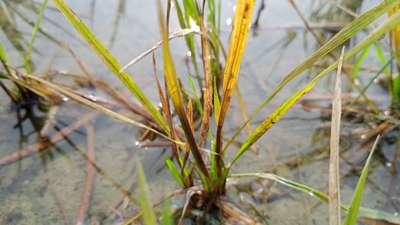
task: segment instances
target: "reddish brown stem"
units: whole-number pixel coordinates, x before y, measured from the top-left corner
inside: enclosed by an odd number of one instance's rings
[[[94,137],[94,129],[92,125],[88,125],[86,126],[87,136],[87,148],[88,152],[87,169],[87,175],[84,190],[82,199],[80,207],[78,213],[76,225],[80,225],[84,224],[84,222],[87,212],[89,205],[90,200],[93,187],[94,180],[95,174],[95,169],[92,163],[95,162]]]
[[[11,154],[0,158],[0,168],[15,162],[26,158],[34,154],[42,151],[46,149],[49,144],[54,144],[64,139],[64,137],[68,135],[77,129],[86,124],[100,114],[97,112],[90,112],[82,117],[78,120],[70,125],[62,129],[51,137],[48,142],[38,142],[34,144],[30,145]]]

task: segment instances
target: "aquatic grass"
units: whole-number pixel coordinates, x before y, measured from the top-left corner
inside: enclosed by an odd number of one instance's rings
[[[284,116],[303,95],[307,93],[324,77],[341,66],[341,62],[349,60],[357,54],[376,42],[379,38],[400,24],[400,16],[396,14],[385,20],[374,30],[338,60],[330,65],[321,72],[314,75],[309,83],[302,87],[285,101],[255,129],[251,132],[237,150],[232,152],[233,160],[226,163],[227,150],[231,143],[237,139],[236,133],[248,125],[249,121],[290,82],[333,51],[337,49],[400,1],[389,0],[369,10],[347,25],[330,40],[284,77],[282,81],[267,99],[246,119],[245,107],[238,91],[239,103],[245,122],[235,133],[233,137],[224,145],[224,124],[229,112],[233,94],[237,90],[241,64],[247,41],[254,4],[254,0],[237,0],[232,32],[230,37],[228,54],[224,66],[219,60],[219,54],[223,49],[219,42],[220,18],[221,1],[203,1],[201,6],[194,0],[174,1],[177,15],[181,28],[179,36],[184,36],[194,67],[198,67],[197,59],[191,56],[201,55],[203,70],[199,68],[195,70],[201,97],[197,96],[196,86],[189,75],[190,92],[186,89],[177,72],[169,43],[172,36],[169,32],[168,21],[171,14],[169,6],[165,17],[161,5],[161,1],[157,1],[160,32],[162,39],[157,45],[135,59],[134,63],[161,47],[162,51],[164,86],[160,81],[156,73],[156,61],[153,53],[153,66],[157,89],[162,107],[158,109],[153,105],[132,77],[104,45],[98,39],[94,34],[63,0],[54,0],[57,7],[114,74],[118,77],[151,115],[151,120],[140,123],[99,103],[92,101],[79,93],[30,74],[21,74],[22,78],[18,81],[26,87],[36,91],[42,87],[47,87],[50,91],[62,94],[115,118],[151,131],[164,141],[172,142],[172,156],[164,160],[178,186],[189,193],[194,188],[199,189],[199,206],[206,211],[219,205],[220,197],[225,194],[226,180],[230,175],[230,169],[270,128]],[[140,193],[143,197],[141,205],[145,224],[157,224],[157,218],[149,200],[143,172],[137,167]],[[268,177],[314,195],[325,201],[334,199],[333,195],[329,196],[323,193],[319,193],[303,184],[299,184],[275,175],[268,175]],[[336,101],[335,123],[337,128],[332,128],[332,133],[336,138],[332,152],[337,158],[339,151],[338,146],[340,111]],[[338,159],[331,162],[336,169],[332,178],[338,194]],[[340,196],[336,196],[338,202],[332,201],[336,213],[331,216],[339,217],[337,210],[340,205]],[[200,47],[194,40],[194,33],[200,34]],[[200,120],[194,117],[195,112],[201,112]],[[187,205],[198,206],[198,204],[188,204],[198,199],[189,199]],[[211,123],[211,117],[215,117],[215,123]],[[208,3],[208,14],[204,13]],[[357,211],[357,201],[353,211]],[[181,125],[174,125],[175,120]],[[169,219],[164,223],[171,224]],[[166,208],[166,215],[170,214]],[[185,216],[185,211],[181,217]]]
[[[181,123],[189,148],[177,147],[177,153],[183,155],[176,158],[179,168],[171,161],[167,161],[167,164],[180,186],[185,185],[185,178],[182,172],[177,172],[187,170],[185,166],[189,156],[187,150],[189,149],[194,159],[199,177],[202,181],[205,189],[210,192],[224,193],[225,180],[231,166],[262,136],[294,105],[300,97],[312,89],[317,82],[337,67],[338,60],[313,78],[310,83],[297,92],[280,106],[277,110],[249,135],[247,139],[234,156],[233,161],[226,166],[223,158],[225,151],[231,142],[223,146],[223,125],[228,112],[232,96],[238,80],[241,61],[244,51],[249,30],[250,20],[254,2],[246,0],[239,1],[236,7],[234,23],[225,67],[223,73],[221,99],[218,94],[219,90],[218,79],[210,70],[209,51],[205,20],[202,11],[205,5],[200,8],[193,0],[183,0],[184,12],[176,0],[178,18],[181,23],[182,29],[186,29],[191,19],[200,25],[200,31],[202,48],[201,48],[206,88],[203,94],[203,110],[202,127],[200,133],[200,141],[196,140],[193,127],[192,107],[184,107],[188,105],[192,106],[190,99],[187,103],[183,98],[184,92],[180,84],[174,61],[171,55],[169,44],[168,28],[159,2],[159,16],[162,38],[162,46],[164,66],[164,72],[168,96],[172,101],[174,110],[177,114]],[[258,109],[259,110],[275,96],[288,83],[297,76],[309,68],[316,62],[359,32],[380,16],[389,10],[397,1],[392,0],[380,4],[363,14],[345,27],[329,41],[288,74],[273,92],[261,105]],[[93,48],[122,80],[121,76],[127,75],[113,56],[101,44],[94,35],[65,4],[62,0],[55,0],[59,8]],[[399,23],[399,16],[394,16],[386,21],[347,53],[344,57],[347,61],[361,50],[372,43]],[[207,120],[210,115],[210,106],[213,106],[217,129],[215,139],[211,139],[211,151],[216,152],[211,157],[211,170],[208,169],[201,149],[208,129],[206,130]],[[159,125],[165,130],[170,128],[162,117],[157,122],[164,121]],[[135,86],[130,88],[137,94],[142,95],[141,89]],[[133,79],[128,81],[127,87],[132,82],[136,84]],[[252,119],[252,115],[247,119],[245,124]],[[141,101],[145,106],[146,102],[142,97]],[[162,105],[166,105],[168,101],[164,100]],[[212,97],[213,105],[209,105]]]
[[[354,63],[353,66],[351,73],[351,79],[353,79],[353,81],[356,79],[360,71],[361,65],[365,60],[369,54],[370,52],[370,47],[372,46],[368,46],[363,50],[361,51],[360,55],[356,58]]]

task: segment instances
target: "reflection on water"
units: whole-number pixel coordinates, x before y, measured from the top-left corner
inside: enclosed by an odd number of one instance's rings
[[[91,165],[95,171],[86,221],[91,224],[119,224],[136,211],[134,164],[136,158],[142,160],[151,189],[154,202],[177,188],[168,171],[164,170],[163,159],[170,151],[166,148],[141,148],[136,144],[138,129],[96,113],[69,100],[60,105],[43,110],[37,99],[33,99],[29,107],[12,107],[7,97],[0,95],[0,157],[11,155],[0,169],[0,224],[72,224],[76,222],[88,175],[87,170]],[[249,112],[255,109],[260,101],[268,96],[284,74],[319,46],[318,39],[326,40],[351,17],[342,10],[318,1],[308,1],[298,5],[297,12],[287,1],[257,1],[258,13],[253,23],[257,28],[250,39],[243,65],[239,85]],[[299,107],[291,110],[287,118],[275,127],[258,143],[259,155],[250,153],[234,168],[234,172],[275,172],[323,190],[327,188],[329,119],[320,114],[320,110],[306,111]],[[32,63],[35,73],[46,75],[55,82],[63,83],[105,102],[110,101],[109,97],[93,87],[87,78],[88,74],[109,84],[119,90],[125,90],[84,43],[59,12],[49,3],[32,54]],[[155,5],[153,1],[91,0],[87,1],[68,1],[71,6],[122,62],[126,63],[155,44],[159,39]],[[242,181],[229,190],[230,196],[242,209],[268,224],[327,224],[327,206],[307,196],[265,180]],[[40,6],[38,1],[20,0],[5,0],[0,3],[0,40],[4,43],[12,63],[22,67],[32,28]],[[399,178],[391,174],[391,157],[396,147],[387,143],[382,145],[371,170],[364,200],[365,206],[381,209],[391,212],[399,212]],[[342,140],[342,150],[350,150],[344,156],[342,196],[347,204],[351,196],[367,151],[359,151],[359,139],[353,139],[351,131],[359,126],[345,123]],[[157,102],[150,56],[129,69],[142,88]],[[222,11],[222,40],[226,46],[235,1],[228,1]],[[253,121],[259,121],[302,84],[304,80],[298,79]],[[178,65],[183,65],[187,56],[184,40],[178,39],[171,42]],[[234,103],[227,132],[241,124],[242,119],[238,104]],[[328,80],[318,86],[314,93],[326,96],[332,85]],[[354,1],[344,1],[343,7],[356,12],[360,10]],[[310,18],[309,24],[316,33],[317,38],[305,28],[301,17]],[[93,160],[89,160],[90,138],[93,138],[95,152]],[[94,126],[94,135],[87,135],[87,126]],[[186,66],[177,66],[180,73],[188,73]],[[178,23],[173,19],[171,30],[177,30]]]

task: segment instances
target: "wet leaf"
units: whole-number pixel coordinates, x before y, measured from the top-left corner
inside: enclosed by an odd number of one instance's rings
[[[169,159],[166,159],[166,164],[170,171],[173,176],[177,182],[179,186],[182,186],[180,187],[185,188],[185,186],[182,178],[178,169],[174,163]]]
[[[89,28],[69,7],[64,0],[54,0],[57,7],[66,17],[69,21],[80,34],[103,61],[108,67],[123,83],[131,92],[143,105],[151,114],[162,129],[168,133],[169,129],[166,123],[160,113],[152,103],[146,96],[131,75],[126,72],[120,72],[122,68],[121,64],[118,61],[111,53],[98,39],[95,35]]]
[[[82,96],[76,92],[65,87],[60,86],[45,80],[39,77],[30,75],[23,75],[22,80],[18,80],[14,79],[14,81],[23,86],[31,90],[40,95],[42,94],[44,90],[49,89],[53,92],[57,92],[70,98],[78,102],[88,106],[104,113],[111,117],[125,122],[144,129],[149,130],[175,143],[181,144],[183,143],[173,140],[164,134],[142,123],[136,121],[120,113],[115,112],[107,108],[100,104],[90,100]],[[11,76],[7,78],[12,79]],[[44,97],[48,97],[45,94]]]

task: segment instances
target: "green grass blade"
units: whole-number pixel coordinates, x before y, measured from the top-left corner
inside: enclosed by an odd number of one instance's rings
[[[378,136],[375,141],[368,157],[363,169],[355,190],[347,216],[345,220],[345,225],[356,225],[358,215],[361,204],[364,191],[365,183],[368,175],[369,165],[371,161],[372,156],[376,148],[379,141],[379,136]]]
[[[395,93],[394,90],[396,90],[394,86],[395,84],[396,83],[390,81],[393,81],[392,75],[389,67],[388,67],[384,69],[384,73],[386,77],[386,78],[389,82],[388,83],[388,89],[389,93],[392,98],[392,101],[396,101],[398,100],[396,95],[393,93]],[[381,44],[378,42],[376,42],[375,45],[375,50],[377,57],[382,65],[385,65],[387,61],[383,50]]]
[[[4,47],[2,43],[0,43],[0,60],[5,63],[9,62],[8,61],[8,57]]]
[[[369,46],[365,48],[356,59],[354,63],[353,68],[351,73],[351,77],[353,80],[357,78],[359,72],[362,64],[369,54],[370,48],[372,46]]]
[[[32,67],[30,58],[34,43],[43,17],[45,9],[46,9],[48,2],[48,0],[43,0],[43,1],[40,8],[39,13],[32,32],[30,41],[28,47],[28,48],[24,56],[24,66],[26,70],[27,73],[32,73]]]
[[[188,81],[190,88],[191,91],[194,98],[194,101],[197,107],[197,110],[199,110],[200,115],[203,116],[203,108],[199,97],[197,93],[195,85],[192,78],[190,77],[192,76],[188,76]]]
[[[171,173],[174,177],[180,187],[185,188],[185,186],[182,178],[178,168],[177,169],[176,165],[172,162],[173,161],[167,158],[166,161],[167,166],[169,169]]]
[[[380,43],[379,42],[375,42],[375,51],[378,59],[381,64],[381,65],[385,65],[387,61],[385,55],[385,54]],[[390,70],[389,68],[385,68],[384,71],[385,75],[389,80],[391,79],[391,75]]]
[[[231,177],[258,177],[260,178],[272,180],[277,182],[285,186],[301,191],[319,199],[325,202],[329,202],[329,196],[323,192],[317,190],[313,188],[303,184],[279,176],[271,173],[240,173],[238,174],[232,174]]]
[[[218,95],[217,86],[217,81],[216,83],[217,78],[215,76],[213,79],[213,97],[215,116],[215,123],[217,123],[219,119],[219,115],[221,110],[220,100]]]
[[[198,78],[197,81],[200,89],[202,87],[201,85],[201,81],[199,78],[199,68],[197,62],[196,51],[194,39],[193,35],[186,35],[185,38],[186,44],[191,54],[191,59],[193,67],[195,72],[195,76]],[[174,0],[176,10],[179,23],[181,28],[183,29],[191,27],[189,23],[189,20],[185,20],[185,16],[183,14],[182,9],[178,0]]]
[[[139,188],[139,199],[140,205],[143,215],[144,224],[147,225],[156,225],[157,221],[156,216],[149,197],[149,188],[147,184],[144,172],[141,164],[139,160],[136,163],[136,172]]]
[[[123,83],[151,114],[154,118],[157,123],[169,134],[169,127],[160,113],[157,109],[152,103],[146,96],[140,88],[132,77],[126,72],[119,72],[122,68],[121,64],[118,61],[111,53],[98,39],[95,35],[89,28],[69,7],[64,0],[54,0],[56,7],[60,10],[73,26],[81,35],[86,41],[89,45],[98,55],[109,68]]]
[[[161,217],[161,225],[172,225],[174,224],[173,217],[171,209],[170,201],[166,200],[163,205],[163,209]]]
[[[399,3],[399,0],[390,0],[383,2],[362,14],[346,26],[319,49],[306,59],[303,63],[299,65],[286,75],[284,78],[274,90],[269,97],[268,97],[250,114],[249,119],[242,124],[235,132],[229,140],[224,148],[224,152],[228,147],[245,127],[272,99],[292,80],[303,72],[310,68],[315,62],[319,60],[344,43],[360,31],[365,28],[371,23],[381,16],[397,3]]]
[[[288,99],[275,110],[261,125],[256,128],[243,144],[235,155],[234,159],[228,167],[231,167],[242,154],[248,150],[250,146],[254,143],[270,129],[275,123],[279,121],[294,104],[305,94],[311,90],[320,79],[328,74],[332,71],[338,67],[338,61],[336,61],[312,79],[308,84],[298,91]],[[399,14],[388,19],[371,33],[350,50],[344,57],[345,62],[355,56],[355,54],[371,44],[384,34],[400,24],[400,14]]]
[[[186,17],[187,22],[189,22],[189,18],[191,18],[195,20],[197,22],[199,18],[199,13],[196,6],[196,2],[193,0],[183,0],[183,4],[185,9]]]

